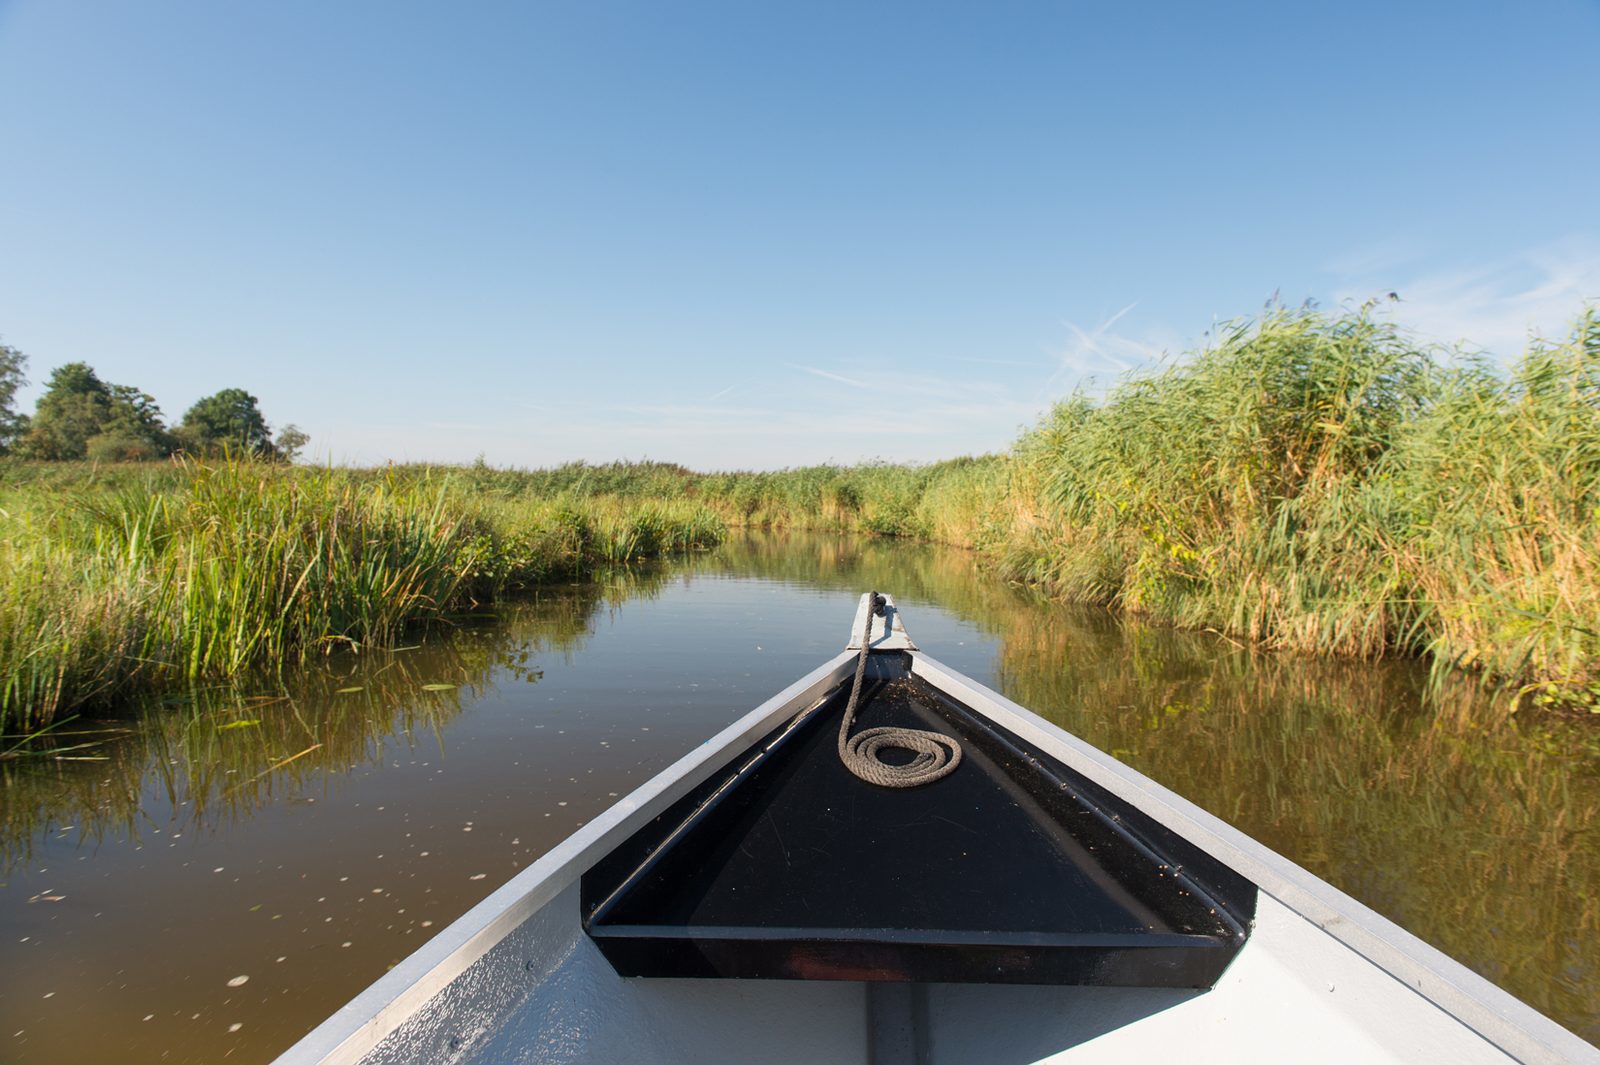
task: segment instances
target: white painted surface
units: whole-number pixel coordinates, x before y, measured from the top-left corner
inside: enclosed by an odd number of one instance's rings
[[[1281,1062],[1395,1062],[1484,1065],[1515,1060],[1269,896],[1263,898],[1253,939],[1214,990],[978,985],[899,985],[906,1003],[896,1010],[869,1010],[874,989],[856,982],[621,979],[580,928],[576,885],[572,884],[379,1045],[365,1060],[371,1065],[417,1062],[567,1065],[577,1062],[636,1062],[663,1065],[711,1063],[884,1062],[884,1058],[910,1063],[1012,1065],[1045,1060],[1087,1065],[1181,1059],[1201,1065],[1274,1065]]]
[[[859,651],[862,644],[861,635],[870,615],[872,625],[867,643],[873,651],[900,650],[915,650],[916,646],[911,640],[904,626],[899,612],[890,596],[883,595],[886,605],[882,617],[870,614],[870,592],[861,597],[845,649]]]
[[[578,885],[572,884],[385,1040],[365,1060],[371,1065],[490,1063],[497,1065],[570,1065],[581,1062],[635,1062],[650,1065],[697,1065],[709,1062],[771,1063],[833,1062],[866,1065],[866,1000],[860,983],[702,980],[641,980],[620,978],[590,939],[580,931]]]
[[[1515,1060],[1271,898],[1263,897],[1252,939],[1213,990],[1201,993],[1156,989],[1076,988],[934,985],[928,988],[929,1065],[1055,1061],[1080,1065],[1177,1060],[1189,1065],[1400,1062],[1475,1065]]]

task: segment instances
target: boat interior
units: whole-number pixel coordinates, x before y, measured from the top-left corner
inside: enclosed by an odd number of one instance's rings
[[[619,973],[626,976],[1101,985],[1176,988],[1210,988],[1247,939],[1257,889],[1137,812],[1098,792],[1088,781],[911,674],[904,653],[873,653],[853,730],[899,726],[933,731],[957,740],[964,755],[953,774],[931,783],[907,788],[880,787],[851,775],[836,750],[848,684],[784,725],[640,830],[582,877],[584,928]],[[908,760],[912,752],[891,749],[884,760]]]
[[[882,788],[856,778],[839,761],[837,732],[851,686],[848,680],[765,736],[616,847],[381,1045],[369,1061],[821,1061],[908,1065],[935,1060],[1009,1062],[1038,1061],[1194,999],[1215,983],[1249,937],[1257,899],[1255,886],[1066,767],[912,674],[906,652],[880,651],[870,655],[855,729],[898,725],[937,731],[958,741],[964,755],[955,773],[923,787]]]

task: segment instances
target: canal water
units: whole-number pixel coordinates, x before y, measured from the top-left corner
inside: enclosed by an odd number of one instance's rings
[[[394,652],[324,659],[292,676],[180,693],[108,722],[71,721],[56,741],[66,757],[0,760],[0,1061],[266,1062],[526,864],[708,736],[843,647],[858,593],[872,587],[894,594],[918,645],[1176,790],[1337,885],[1593,1041],[1600,1041],[1600,736],[1588,721],[1517,720],[1494,725],[1485,699],[1469,685],[1448,686],[1428,700],[1426,672],[1414,663],[1350,663],[1261,654],[1214,635],[1186,633],[1054,603],[975,572],[971,554],[934,547],[800,535],[752,534],[690,559],[552,589]]]

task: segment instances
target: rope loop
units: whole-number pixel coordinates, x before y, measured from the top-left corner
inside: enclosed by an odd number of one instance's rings
[[[849,771],[865,782],[884,787],[907,788],[933,782],[953,772],[962,759],[962,748],[955,739],[937,732],[899,727],[876,727],[867,729],[852,737],[849,732],[857,710],[869,649],[874,615],[883,615],[885,604],[881,596],[873,591],[861,639],[861,648],[850,696],[843,717],[838,738],[838,756]],[[914,756],[907,764],[896,765],[883,761],[878,755],[887,748],[911,751]]]

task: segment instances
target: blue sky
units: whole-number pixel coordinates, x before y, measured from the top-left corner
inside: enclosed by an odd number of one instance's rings
[[[1531,328],[1557,334],[1586,299],[1600,299],[1600,6],[1593,2],[1260,4],[720,4],[112,3],[0,0],[0,338],[31,356],[29,407],[52,366],[85,359],[108,380],[144,387],[174,420],[199,396],[234,385],[256,393],[270,421],[304,426],[317,458],[341,462],[419,459],[525,465],[649,457],[711,469],[879,459],[921,461],[1003,448],[1055,398],[1199,343],[1215,320],[1255,314],[1272,295],[1333,305],[1397,289],[1396,320],[1426,336],[1513,354]]]

